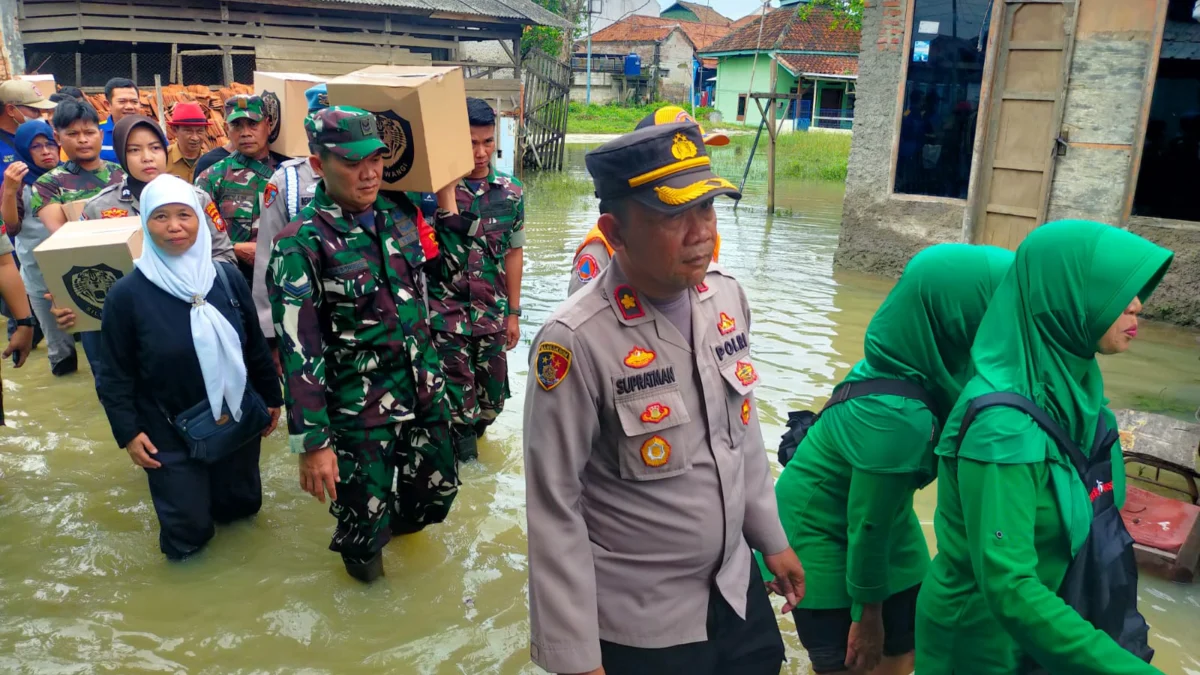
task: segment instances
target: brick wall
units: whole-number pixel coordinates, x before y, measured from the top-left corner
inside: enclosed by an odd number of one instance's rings
[[[904,37],[904,6],[905,0],[864,0],[864,10],[881,5],[883,12],[876,42],[877,51],[899,51]]]

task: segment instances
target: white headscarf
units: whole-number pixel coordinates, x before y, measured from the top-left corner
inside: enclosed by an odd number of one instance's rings
[[[241,403],[247,380],[242,348],[237,332],[219,310],[204,301],[216,280],[216,270],[211,255],[211,235],[193,187],[174,175],[162,174],[150,181],[143,190],[140,202],[144,238],[142,254],[135,262],[135,266],[152,283],[172,296],[192,304],[190,320],[193,343],[201,369],[214,420],[220,417],[224,400],[236,421],[241,417]],[[166,204],[181,204],[190,207],[196,214],[198,222],[197,239],[190,249],[180,255],[168,255],[155,244],[147,224],[155,209]]]

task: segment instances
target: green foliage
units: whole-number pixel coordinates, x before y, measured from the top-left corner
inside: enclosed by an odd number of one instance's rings
[[[562,29],[545,26],[526,26],[522,34],[521,43],[521,49],[522,55],[527,54],[531,48],[537,47],[549,55],[556,58],[562,58],[563,33]],[[567,8],[563,0],[533,0],[536,4],[560,16],[566,17]]]
[[[673,104],[670,102],[661,101],[649,104],[621,106],[616,104],[588,105],[571,101],[568,113],[568,133],[589,133],[620,134],[632,131],[639,121],[663,106]],[[697,106],[696,117],[707,130],[711,125],[705,121],[714,108]],[[682,106],[690,112],[690,106]]]
[[[830,9],[833,14],[831,28],[837,29],[842,28],[861,31],[864,0],[812,0],[806,4],[801,3],[797,9],[797,16],[802,20],[808,20],[813,7],[824,7]]]

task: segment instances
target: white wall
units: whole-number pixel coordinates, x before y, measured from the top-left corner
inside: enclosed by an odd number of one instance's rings
[[[656,17],[660,15],[660,8],[658,0],[592,0],[592,2],[600,4],[602,9],[601,13],[592,17],[592,34],[610,25],[623,17],[634,14]],[[581,28],[586,28],[586,17],[581,22]]]

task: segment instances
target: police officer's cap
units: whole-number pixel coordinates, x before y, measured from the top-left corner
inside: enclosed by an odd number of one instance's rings
[[[677,215],[715,196],[724,195],[740,200],[741,194],[735,185],[713,173],[699,126],[693,122],[656,125],[631,132],[597,148],[586,155],[585,162],[594,182],[596,196],[605,201],[633,198],[650,208],[667,215]]]

